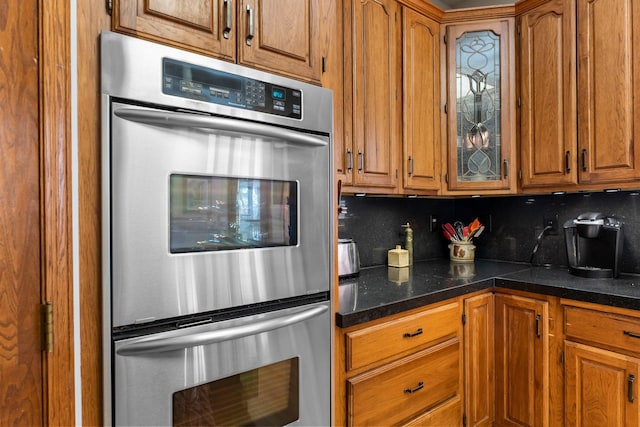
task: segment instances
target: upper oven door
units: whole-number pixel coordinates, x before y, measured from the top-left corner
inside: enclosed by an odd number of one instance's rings
[[[111,106],[108,192],[110,196],[110,278],[112,290],[112,326],[119,326],[316,293],[329,290],[332,270],[330,260],[330,136],[315,135],[243,120],[153,109],[114,102]]]

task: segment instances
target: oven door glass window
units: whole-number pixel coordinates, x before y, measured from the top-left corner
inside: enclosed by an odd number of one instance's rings
[[[239,374],[173,393],[173,426],[284,426],[299,419],[299,358],[296,357]]]
[[[172,174],[170,178],[170,253],[197,252],[285,246],[295,246],[298,242],[298,183],[294,181],[285,181],[226,177]]]

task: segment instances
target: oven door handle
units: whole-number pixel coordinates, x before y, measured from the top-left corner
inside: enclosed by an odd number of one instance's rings
[[[330,307],[326,304],[295,313],[254,322],[249,321],[245,324],[221,329],[191,333],[185,330],[178,332],[174,331],[162,333],[147,337],[136,339],[121,346],[115,353],[124,356],[133,356],[145,354],[166,352],[222,342],[262,333],[285,327],[311,319],[327,311]]]
[[[163,126],[170,126],[186,128],[212,129],[252,134],[276,138],[297,144],[315,146],[328,146],[328,141],[311,134],[307,134],[269,125],[236,119],[222,117],[167,111],[151,110],[129,107],[124,107],[113,110],[115,115],[126,120],[148,124]]]

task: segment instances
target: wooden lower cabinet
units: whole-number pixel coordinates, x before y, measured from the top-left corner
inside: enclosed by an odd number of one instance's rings
[[[565,301],[564,312],[565,340],[565,406],[566,426],[623,427],[640,426],[640,348],[640,314],[634,311],[569,301]]]
[[[335,391],[336,407],[335,425],[361,426],[408,425],[461,426],[463,413],[462,328],[460,302],[454,299],[415,310],[347,328],[338,328],[336,333],[337,375]]]
[[[566,367],[565,375],[566,403],[566,426],[599,427],[627,427],[639,425],[640,400],[638,394],[638,375],[640,371],[640,359],[591,346],[581,344],[570,341],[565,341]]]
[[[464,325],[463,330],[464,352],[465,392],[465,405],[466,425],[470,427],[485,426],[492,426],[495,416],[495,360],[494,317],[495,313],[494,306],[494,294],[491,292],[464,299]]]
[[[549,338],[548,334],[549,312],[549,305],[548,301],[515,295],[508,295],[497,293],[495,297],[496,371],[496,419],[494,425],[501,426],[549,426]]]
[[[460,339],[456,337],[374,370],[365,372],[347,380],[348,424],[353,426],[380,425],[395,425],[412,418],[428,409],[459,395],[460,375]]]

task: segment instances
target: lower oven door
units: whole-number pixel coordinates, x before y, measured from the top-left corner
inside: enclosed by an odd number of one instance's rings
[[[288,425],[330,425],[331,327],[329,301],[305,306],[135,338],[114,342],[114,352],[113,425],[191,426]]]

